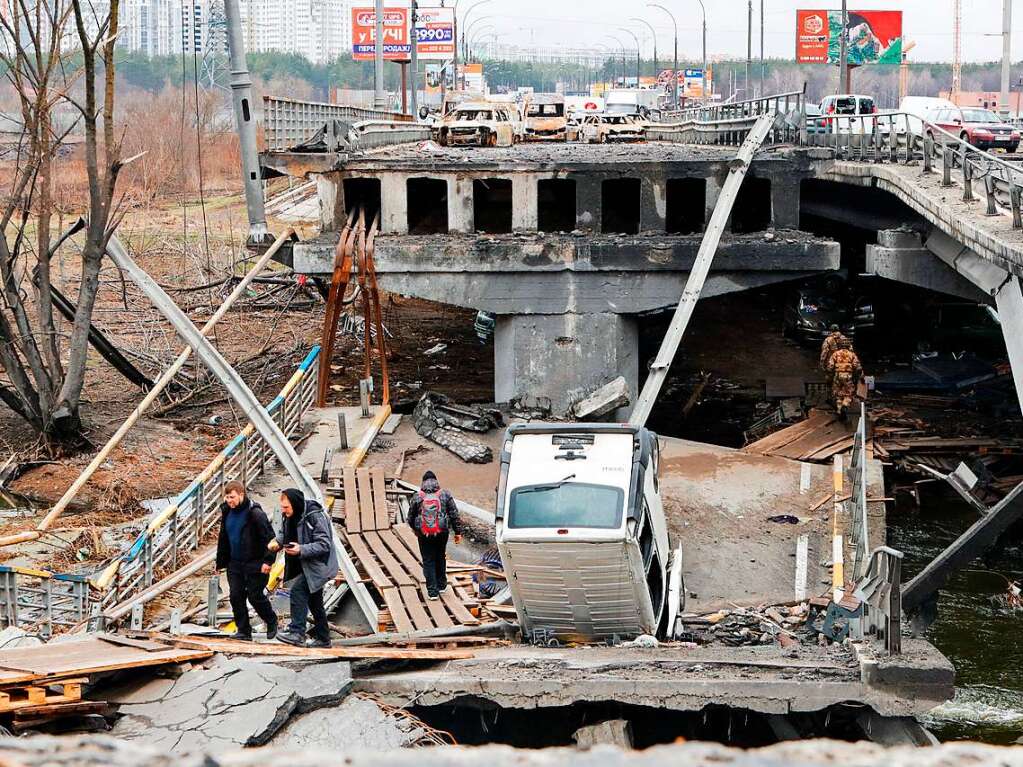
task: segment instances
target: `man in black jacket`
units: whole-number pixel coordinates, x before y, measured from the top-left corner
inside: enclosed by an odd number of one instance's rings
[[[450,492],[441,489],[435,474],[428,470],[424,475],[420,490],[411,500],[408,521],[418,540],[429,600],[436,600],[448,587],[446,573],[446,548],[449,536],[449,530],[454,532],[454,543],[461,543],[461,527],[456,503]]]
[[[230,599],[236,630],[231,638],[247,641],[253,640],[247,602],[251,604],[266,625],[267,639],[274,639],[279,623],[265,592],[271,567],[276,556],[266,548],[275,537],[270,521],[260,505],[249,499],[241,482],[232,481],[225,484],[224,501],[220,507],[222,516],[217,548],[216,567],[218,571],[227,570]]]

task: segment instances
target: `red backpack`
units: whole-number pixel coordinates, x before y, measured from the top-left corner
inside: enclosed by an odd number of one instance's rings
[[[420,490],[419,497],[421,502],[420,521],[420,532],[425,536],[435,536],[441,534],[446,528],[446,520],[441,499],[440,492],[428,494]]]

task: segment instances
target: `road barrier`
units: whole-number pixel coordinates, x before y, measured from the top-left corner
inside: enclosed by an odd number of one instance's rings
[[[314,137],[316,133],[335,120],[350,123],[369,121],[392,123],[414,123],[413,116],[401,113],[337,104],[264,96],[263,125],[267,151],[288,151]]]
[[[79,625],[91,617],[98,617],[104,609],[129,599],[144,590],[165,574],[182,566],[217,524],[224,484],[237,479],[248,486],[271,466],[277,458],[250,422],[189,485],[171,504],[150,520],[128,549],[94,575],[64,574],[13,566],[0,566],[0,626],[18,626],[51,636],[56,629]],[[291,438],[300,431],[303,418],[313,404],[317,387],[319,346],[312,349],[279,394],[266,406],[266,410],[286,436]]]

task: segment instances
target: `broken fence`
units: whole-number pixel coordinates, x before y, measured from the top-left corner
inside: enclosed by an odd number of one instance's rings
[[[24,567],[0,566],[0,626],[18,626],[51,636],[56,628],[76,626],[91,618],[98,619],[103,611],[140,593],[165,574],[183,565],[219,520],[219,508],[225,483],[237,479],[247,485],[264,473],[277,459],[250,422],[169,506],[152,518],[130,547],[94,576],[56,573]],[[303,417],[313,404],[317,387],[319,346],[312,349],[279,394],[265,408],[289,439],[300,431]]]

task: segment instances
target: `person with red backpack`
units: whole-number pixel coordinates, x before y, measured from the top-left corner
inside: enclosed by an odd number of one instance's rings
[[[411,500],[408,521],[418,540],[429,600],[437,600],[441,592],[448,590],[446,571],[446,548],[450,532],[454,532],[454,543],[459,544],[462,538],[457,507],[451,492],[441,489],[435,474],[428,470],[423,476],[421,488]]]

